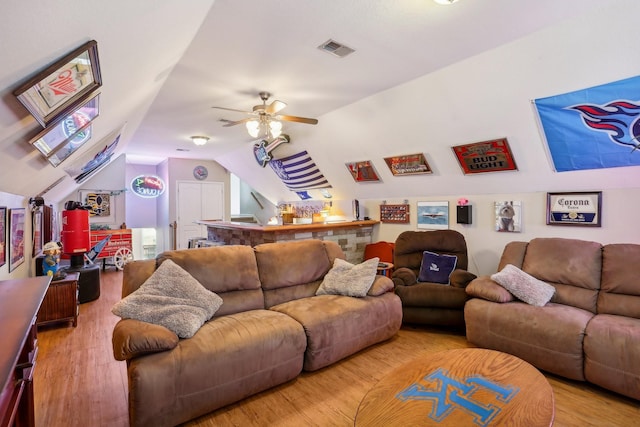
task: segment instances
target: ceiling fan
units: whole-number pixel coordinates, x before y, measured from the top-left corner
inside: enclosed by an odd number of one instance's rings
[[[282,121],[288,121],[315,125],[319,122],[317,119],[294,116],[277,114],[288,105],[280,100],[275,100],[267,105],[267,101],[271,95],[269,92],[260,92],[259,95],[263,104],[253,106],[252,111],[248,111],[223,107],[214,106],[213,108],[242,113],[250,115],[249,117],[235,121],[224,119],[219,120],[225,122],[224,127],[229,127],[245,123],[248,133],[253,137],[258,137],[262,132],[275,138],[280,135],[282,128]]]

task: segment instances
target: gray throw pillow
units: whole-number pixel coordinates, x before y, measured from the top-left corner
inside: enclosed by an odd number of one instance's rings
[[[510,292],[517,298],[529,304],[537,306],[544,306],[552,297],[555,292],[555,288],[547,283],[543,282],[523,271],[511,264],[507,264],[500,272],[491,275],[491,279],[499,284]]]
[[[206,289],[186,271],[170,260],[165,260],[157,269],[138,289],[127,296],[113,306],[112,313],[122,318],[134,319],[163,326],[172,331],[181,338],[191,338],[204,323],[212,317],[222,304],[223,300],[213,292]]]
[[[366,296],[373,283],[377,273],[379,258],[375,257],[360,264],[352,264],[339,258],[335,259],[332,269],[326,274],[320,286],[316,292],[316,295],[342,295],[356,297],[362,297]]]

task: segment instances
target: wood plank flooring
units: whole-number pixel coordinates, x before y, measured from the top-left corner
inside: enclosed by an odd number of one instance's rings
[[[111,332],[118,318],[110,312],[111,307],[120,297],[122,274],[113,270],[101,273],[101,297],[97,300],[81,305],[76,329],[67,324],[39,329],[39,352],[34,377],[36,423],[40,427],[128,426],[126,365],[114,360],[111,348]],[[237,426],[280,426],[284,427],[319,426],[352,426],[359,403],[369,389],[383,376],[395,367],[419,357],[428,357],[431,352],[451,349],[471,347],[462,334],[439,329],[403,327],[396,337],[384,343],[374,346],[329,367],[313,373],[304,373],[295,380],[209,414],[185,424],[190,427]],[[617,395],[590,384],[568,380],[552,375],[546,375],[554,391],[556,405],[555,426],[630,427],[640,425],[640,402]]]

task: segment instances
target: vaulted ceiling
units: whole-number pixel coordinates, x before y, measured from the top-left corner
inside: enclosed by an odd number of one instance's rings
[[[155,164],[168,157],[213,159],[273,200],[294,199],[269,170],[257,165],[251,154],[252,141],[242,126],[224,127],[221,119],[240,120],[244,114],[210,108],[216,106],[245,110],[260,103],[258,92],[268,91],[289,105],[281,113],[318,118],[318,126],[286,122],[284,130],[293,140],[281,153],[309,150],[341,196],[348,198],[378,194],[411,194],[405,183],[385,183],[386,189],[355,188],[343,162],[423,151],[450,153],[451,140],[428,138],[429,129],[408,134],[402,130],[422,119],[414,110],[438,108],[429,104],[433,93],[423,92],[407,114],[399,104],[397,95],[385,96],[385,91],[430,74],[437,75],[441,70],[581,16],[604,4],[632,8],[630,0],[462,0],[450,6],[439,6],[431,0],[320,0],[192,0],[183,3],[170,0],[68,0],[63,2],[37,1],[5,3],[0,18],[0,95],[0,191],[32,196],[59,179],[63,181],[46,194],[56,202],[71,192],[76,184],[64,171],[65,163],[54,169],[27,142],[41,129],[11,93],[18,84],[86,41],[97,40],[103,79],[100,114],[94,125],[92,141],[74,157],[79,157],[107,144],[115,131],[123,130],[117,153],[126,152],[129,162]],[[352,55],[340,59],[316,47],[331,38],[356,50]],[[473,138],[509,136],[481,131],[458,136],[458,143],[473,142]],[[197,147],[188,139],[192,135],[206,135],[211,139],[205,146]],[[392,129],[399,139],[374,138]],[[418,149],[416,139],[429,139],[429,146]],[[446,167],[435,165],[436,173],[445,174]],[[403,140],[415,141],[403,148]],[[451,123],[464,120],[459,114]],[[362,103],[357,112],[350,107]],[[545,162],[543,149],[539,158]]]

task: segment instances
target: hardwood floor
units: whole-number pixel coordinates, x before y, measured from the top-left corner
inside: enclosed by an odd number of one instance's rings
[[[111,332],[118,318],[110,312],[111,306],[120,299],[121,272],[108,271],[101,274],[101,295],[98,300],[82,304],[76,329],[66,324],[39,329],[39,352],[34,377],[36,422],[38,427],[99,426],[128,426],[126,363],[114,361],[111,348]],[[302,374],[295,380],[209,414],[185,424],[189,426],[352,426],[360,400],[376,382],[393,368],[418,357],[428,357],[432,352],[450,349],[471,347],[462,334],[438,329],[403,327],[396,337],[389,341],[372,347],[320,371]],[[554,391],[556,407],[555,426],[619,426],[630,427],[640,424],[640,402],[620,396],[589,384],[546,375]]]

